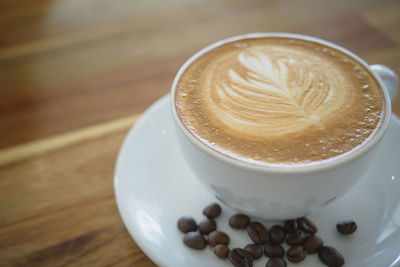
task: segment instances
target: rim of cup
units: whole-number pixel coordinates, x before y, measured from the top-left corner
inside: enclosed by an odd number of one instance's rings
[[[211,44],[200,50],[188,59],[180,68],[174,79],[170,93],[171,107],[174,119],[181,133],[193,144],[205,153],[217,160],[232,166],[258,172],[286,173],[315,172],[323,170],[333,169],[342,166],[350,164],[364,155],[368,152],[381,140],[385,133],[389,123],[391,111],[391,104],[389,96],[379,76],[373,72],[368,64],[362,59],[347,49],[328,41],[315,37],[299,34],[278,32],[276,33],[252,33],[235,36],[221,40]],[[232,158],[215,150],[202,142],[191,133],[188,130],[183,124],[176,110],[175,97],[176,99],[176,87],[181,77],[187,68],[197,59],[204,54],[219,46],[238,40],[258,38],[263,38],[265,37],[282,37],[302,40],[314,42],[337,50],[345,54],[354,59],[367,69],[369,72],[377,81],[382,91],[384,100],[384,116],[383,120],[372,137],[367,142],[362,144],[355,150],[333,158],[321,161],[299,164],[279,164],[263,165],[252,163],[242,161],[238,159]]]

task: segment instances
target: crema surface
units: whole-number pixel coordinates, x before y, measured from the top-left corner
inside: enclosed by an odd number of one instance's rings
[[[328,160],[351,152],[369,139],[380,126],[382,120],[384,103],[383,95],[378,83],[364,67],[350,57],[334,49],[312,42],[296,39],[267,37],[241,40],[222,45],[202,55],[191,64],[182,75],[177,85],[175,100],[178,115],[186,128],[197,138],[211,148],[230,157],[243,161],[261,165],[302,164]]]

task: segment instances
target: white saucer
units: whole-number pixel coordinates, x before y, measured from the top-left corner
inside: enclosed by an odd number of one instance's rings
[[[152,105],[128,134],[120,152],[117,163],[114,183],[117,202],[121,216],[129,232],[140,247],[156,264],[163,266],[232,266],[228,260],[219,260],[209,248],[201,251],[192,250],[182,243],[183,234],[176,227],[178,218],[184,215],[192,215],[198,222],[203,219],[202,211],[205,206],[217,200],[196,179],[187,165],[176,142],[170,111],[168,94]],[[342,253],[346,261],[345,266],[375,267],[379,266],[400,266],[400,120],[393,115],[387,134],[379,147],[373,164],[359,184],[342,198],[330,204],[322,211],[309,216],[319,227],[318,235],[324,240],[325,244],[332,245]],[[217,221],[218,229],[227,232],[231,238],[230,247],[242,247],[251,242],[245,231],[232,230],[228,225],[228,218],[236,212],[221,204],[223,211]],[[341,236],[336,231],[336,222],[344,219],[354,219],[358,224],[358,230],[351,236]],[[309,255],[301,264],[292,264],[288,262],[288,266],[323,266],[316,255]],[[264,256],[255,262],[254,266],[265,266],[268,259]],[[268,227],[272,225],[271,221],[265,223]]]

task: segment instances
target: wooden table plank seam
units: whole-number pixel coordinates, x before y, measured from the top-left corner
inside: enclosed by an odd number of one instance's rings
[[[132,126],[140,117],[141,113],[128,116],[96,125],[90,126],[73,131],[58,135],[42,139],[29,142],[4,149],[0,151],[0,167],[34,156],[52,151],[87,140],[100,137],[113,132],[122,130]]]

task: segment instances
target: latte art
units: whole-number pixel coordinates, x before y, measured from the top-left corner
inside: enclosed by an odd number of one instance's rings
[[[332,48],[317,43],[282,37],[265,37],[240,40],[219,46],[204,54],[191,63],[180,78],[175,91],[175,103],[178,116],[188,131],[201,142],[220,153],[245,162],[261,165],[279,165],[308,164],[340,157],[356,150],[371,138],[380,126],[384,116],[384,98],[378,83],[365,67],[349,56]]]
[[[336,116],[340,115],[350,94],[345,86],[340,86],[346,83],[345,79],[339,72],[332,68],[330,62],[323,61],[317,57],[311,57],[302,51],[285,47],[268,47],[259,46],[245,49],[239,53],[230,53],[223,56],[210,63],[209,73],[204,73],[207,78],[205,83],[203,100],[209,105],[218,119],[231,129],[237,131],[243,131],[247,134],[258,136],[280,135],[299,131],[313,125],[324,129],[324,122]]]

